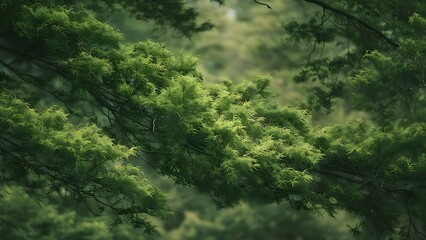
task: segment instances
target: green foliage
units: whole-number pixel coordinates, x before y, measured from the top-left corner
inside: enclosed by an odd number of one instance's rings
[[[173,230],[170,235],[170,239],[209,239],[213,240],[218,239],[257,239],[266,237],[269,239],[346,239],[350,237],[348,232],[345,235],[345,230],[338,230],[334,229],[327,223],[315,224],[315,217],[307,213],[298,212],[294,216],[294,212],[289,209],[282,206],[269,205],[261,206],[251,206],[243,205],[233,209],[225,209],[220,211],[212,220],[200,218],[193,212],[189,211],[185,214],[185,219],[182,223],[180,228]]]
[[[397,122],[401,124],[405,124],[423,120],[424,113],[420,109],[423,104],[424,94],[423,80],[424,64],[424,18],[426,6],[423,1],[396,1],[392,4],[387,4],[380,1],[353,1],[349,3],[344,3],[329,1],[305,1],[323,8],[306,23],[299,23],[293,22],[286,25],[287,38],[297,42],[303,40],[313,43],[313,48],[310,56],[316,52],[325,50],[338,46],[346,46],[346,52],[332,56],[324,56],[320,55],[314,60],[307,63],[305,68],[294,78],[298,82],[319,82],[312,89],[308,103],[313,110],[325,109],[331,111],[335,102],[335,98],[344,98],[350,108],[369,112],[374,120],[381,124],[388,125]],[[322,46],[320,51],[316,48]]]
[[[108,227],[104,223],[76,222],[75,212],[67,212],[60,214],[55,207],[48,205],[42,208],[19,188],[15,187],[6,187],[1,190],[7,193],[1,200],[1,205],[2,218],[0,219],[1,225],[0,232],[5,239],[15,239],[19,240],[32,239],[73,239],[77,238],[104,239],[113,239],[107,231]]]
[[[401,40],[401,45],[395,52],[392,57],[376,51],[365,54],[366,66],[349,78],[349,84],[348,88],[352,91],[355,97],[354,102],[360,109],[364,109],[372,113],[373,118],[384,124],[396,122],[403,124],[411,123],[417,121],[424,121],[424,111],[421,106],[423,106],[425,99],[424,92],[425,84],[424,86],[425,77],[424,75],[426,63],[425,58],[426,50],[424,37],[417,39],[407,39]]]
[[[152,1],[142,0],[134,1],[116,0],[112,1],[96,0],[90,0],[86,3],[91,7],[96,9],[104,5],[113,10],[121,7],[128,11],[133,16],[137,19],[143,21],[148,20],[152,20],[163,26],[169,26],[188,37],[195,33],[210,30],[214,26],[211,22],[207,21],[200,24],[197,22],[199,13],[192,7],[182,0],[170,0]],[[223,5],[224,0],[211,0],[212,2],[216,2]]]
[[[137,167],[127,164],[128,158],[134,155],[136,150],[114,144],[111,139],[101,133],[100,129],[93,125],[77,127],[69,122],[66,115],[63,111],[51,108],[41,112],[36,111],[18,99],[2,94],[0,112],[0,125],[2,129],[1,143],[2,159],[1,165],[2,180],[6,182],[17,182],[26,187],[32,192],[40,195],[53,191],[66,195],[70,195],[77,200],[103,212],[105,208],[117,214],[117,221],[124,217],[137,226],[150,227],[149,222],[145,221],[144,214],[152,214],[154,208],[159,215],[167,213],[164,196],[159,190],[151,186]],[[136,208],[127,204],[145,206]],[[109,189],[101,192],[100,189]]]
[[[143,160],[159,173],[171,177],[176,183],[193,187],[199,192],[210,196],[219,207],[236,206],[242,201],[252,201],[265,203],[287,201],[294,208],[332,214],[343,209],[360,217],[359,227],[374,231],[377,237],[406,235],[413,238],[424,233],[424,191],[426,132],[422,111],[414,111],[424,103],[425,42],[422,33],[425,27],[424,6],[420,1],[413,1],[413,6],[406,6],[400,1],[394,3],[406,13],[375,0],[368,4],[360,0],[344,6],[345,10],[315,0],[325,10],[304,24],[290,24],[287,29],[294,40],[313,40],[317,44],[334,43],[339,37],[348,38],[355,46],[344,56],[312,61],[295,79],[301,82],[319,81],[310,104],[317,108],[331,108],[333,96],[346,97],[351,93],[357,108],[370,112],[374,123],[352,122],[320,128],[312,125],[309,113],[301,108],[280,106],[275,100],[275,94],[269,90],[270,78],[262,76],[237,84],[227,81],[213,85],[205,85],[197,68],[197,59],[183,54],[174,54],[160,44],[149,41],[125,43],[119,32],[97,18],[87,7],[125,5],[138,18],[152,19],[161,24],[169,24],[184,34],[207,29],[208,25],[196,26],[194,9],[185,8],[182,1],[111,1],[87,1],[84,6],[47,1],[3,1],[0,12],[1,91],[0,100],[0,179],[6,184],[20,184],[31,197],[56,193],[85,204],[94,214],[111,213],[114,223],[127,222],[148,232],[155,231],[150,216],[166,217],[170,214],[164,194],[146,179],[139,166]],[[373,17],[383,16],[373,11],[376,7],[383,11],[384,24],[376,26]],[[358,225],[351,232],[359,233]],[[380,31],[391,31],[388,36]],[[359,31],[360,25],[368,31]],[[67,221],[74,221],[70,214]]]

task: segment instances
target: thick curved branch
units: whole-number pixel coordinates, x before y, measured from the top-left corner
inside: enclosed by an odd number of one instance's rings
[[[341,9],[339,9],[321,1],[317,0],[305,0],[305,2],[307,2],[315,4],[320,6],[332,12],[343,16],[355,22],[373,32],[387,43],[390,45],[395,48],[399,48],[400,45],[398,43],[384,35],[381,31],[372,26],[368,23],[356,16],[355,16],[348,12]]]

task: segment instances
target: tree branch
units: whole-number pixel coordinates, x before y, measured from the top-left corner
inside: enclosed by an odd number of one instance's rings
[[[265,3],[257,1],[258,0],[253,0],[255,3],[266,6],[267,7],[270,9],[271,9],[273,8],[269,5]]]
[[[344,16],[349,19],[354,21],[360,25],[375,33],[375,34],[381,38],[387,43],[393,47],[398,49],[400,45],[398,43],[384,35],[381,31],[372,26],[368,23],[356,16],[355,16],[348,12],[341,9],[339,9],[321,1],[317,0],[305,0],[305,2],[307,2],[315,4],[320,6],[334,13]]]
[[[384,183],[384,181],[377,183],[377,181],[373,181],[377,178],[377,174],[371,178],[367,179],[363,178],[359,176],[344,172],[338,171],[332,171],[316,169],[316,170],[311,171],[322,175],[326,175],[331,176],[337,178],[344,179],[353,183],[354,183],[358,184],[361,188],[361,186],[369,186],[374,188],[378,190],[387,191],[393,193],[402,195],[407,196],[412,196],[413,192],[412,189],[410,189],[402,188],[398,186],[394,186],[387,184]]]

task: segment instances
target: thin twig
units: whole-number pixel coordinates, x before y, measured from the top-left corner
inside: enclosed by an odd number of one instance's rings
[[[267,7],[270,9],[271,9],[273,8],[269,5],[265,3],[257,1],[258,0],[254,0],[255,3],[266,6]]]
[[[400,45],[386,36],[380,31],[368,23],[358,17],[353,15],[348,12],[341,9],[339,9],[321,1],[317,0],[305,0],[305,2],[309,2],[320,6],[334,13],[344,16],[349,19],[354,21],[360,25],[368,29],[373,32],[393,47],[398,49]]]

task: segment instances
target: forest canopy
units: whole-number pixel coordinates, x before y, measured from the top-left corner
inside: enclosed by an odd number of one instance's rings
[[[94,215],[111,214],[114,224],[127,223],[151,233],[156,231],[150,216],[174,217],[165,194],[144,175],[146,165],[180,185],[191,187],[201,194],[208,195],[218,207],[232,207],[244,202],[268,203],[285,202],[297,209],[333,215],[340,209],[360,217],[360,224],[351,228],[352,233],[370,232],[379,238],[395,238],[424,239],[426,228],[425,214],[426,150],[425,96],[426,50],[426,4],[423,0],[369,1],[329,1],[305,0],[298,3],[312,5],[316,10],[306,22],[285,22],[286,44],[308,42],[312,46],[305,65],[293,80],[310,85],[305,103],[300,106],[288,106],[278,103],[270,85],[271,77],[261,76],[237,84],[229,80],[216,84],[206,84],[197,66],[197,58],[183,53],[173,53],[162,44],[151,41],[128,43],[121,32],[102,19],[102,12],[122,8],[137,19],[170,27],[186,37],[214,27],[210,22],[199,22],[198,16],[203,14],[184,1],[169,0],[153,1],[110,1],[92,0],[79,2],[42,0],[34,1],[2,1],[0,6],[0,176],[3,202],[8,202],[8,191],[25,191],[22,195],[36,199],[44,198],[53,203],[60,197],[81,204]],[[332,112],[338,99],[343,100],[347,109],[361,111],[368,115],[368,119],[319,126],[313,123],[311,116],[321,112]],[[345,45],[345,54],[322,55],[323,51],[336,45]],[[275,7],[259,1],[254,1],[252,7]],[[57,209],[49,207],[46,211],[55,213]],[[86,226],[88,230],[105,226]],[[24,190],[12,190],[18,185]],[[68,214],[66,219],[75,220]]]

